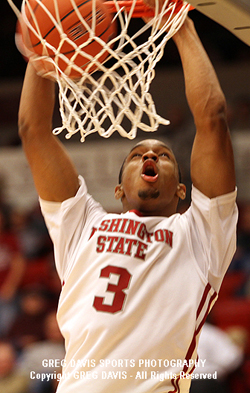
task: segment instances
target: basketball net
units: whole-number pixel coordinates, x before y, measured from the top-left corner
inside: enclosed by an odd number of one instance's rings
[[[74,0],[70,0],[80,20],[89,33],[89,37],[98,41],[109,54],[108,59],[102,63],[87,53],[84,55],[90,60],[86,70],[79,69],[74,63],[74,58],[79,51],[84,51],[84,46],[75,47],[75,52],[70,60],[60,53],[60,48],[54,48],[39,34],[39,26],[34,30],[25,14],[25,3],[28,7],[28,0],[23,0],[21,13],[11,0],[7,0],[19,18],[21,18],[41,41],[44,48],[43,56],[32,53],[26,48],[20,48],[20,36],[17,35],[17,45],[26,57],[30,58],[38,72],[41,76],[55,79],[58,83],[60,111],[62,122],[61,126],[53,130],[54,135],[64,132],[67,139],[76,133],[80,133],[80,141],[84,141],[87,135],[97,132],[103,137],[108,138],[117,130],[121,136],[131,139],[135,138],[138,129],[148,132],[156,131],[160,123],[166,125],[170,122],[158,115],[156,111],[153,99],[149,91],[151,83],[155,75],[155,66],[162,57],[166,43],[179,29],[187,16],[190,6],[187,2],[173,1],[166,1],[161,10],[157,0],[154,17],[131,35],[128,31],[131,19],[138,16],[138,7],[144,6],[143,1],[133,0],[126,2],[115,0],[108,3],[116,21],[120,26],[120,31],[111,41],[105,42],[95,35],[95,23],[88,25],[79,12]],[[61,39],[60,46],[69,38],[63,30],[60,22],[51,15],[50,16],[60,33]],[[81,77],[76,80],[70,79],[66,73],[73,68],[81,72]],[[62,71],[58,65],[59,56],[64,56],[64,61],[68,62],[67,70]],[[44,72],[41,68],[41,60],[50,62],[52,71]],[[56,55],[52,58],[47,55],[49,48]],[[98,71],[91,73],[87,72],[94,66]],[[138,43],[138,38],[147,35],[146,39]],[[92,1],[92,12],[94,16],[95,0]],[[40,6],[44,7],[42,0],[35,0]],[[58,10],[57,0],[53,0]],[[31,11],[34,20],[36,15]]]

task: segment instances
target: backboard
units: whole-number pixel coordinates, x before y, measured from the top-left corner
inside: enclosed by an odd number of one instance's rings
[[[227,29],[235,35],[241,40],[245,43],[250,46],[250,0],[216,0],[212,1],[204,0],[190,0],[190,4],[194,6],[197,10],[210,18]]]

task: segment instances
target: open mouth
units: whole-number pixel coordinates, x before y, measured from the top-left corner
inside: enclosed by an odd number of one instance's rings
[[[158,178],[157,168],[154,162],[154,161],[149,160],[144,163],[141,176],[143,179],[144,180],[148,182],[156,182]]]

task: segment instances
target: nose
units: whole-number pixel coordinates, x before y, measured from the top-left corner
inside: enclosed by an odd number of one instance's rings
[[[156,163],[158,160],[158,156],[154,151],[150,150],[148,152],[144,153],[142,157],[143,161],[146,161],[147,159],[151,159],[155,161]]]

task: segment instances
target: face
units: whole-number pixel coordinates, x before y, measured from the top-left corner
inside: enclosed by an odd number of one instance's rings
[[[181,191],[183,194],[184,186],[179,183],[178,165],[174,155],[170,148],[165,144],[157,140],[144,140],[135,146],[131,151],[127,157],[124,164],[121,184],[116,189],[116,197],[121,197],[125,211],[133,209],[136,209],[143,213],[158,215],[169,215],[175,213]]]

